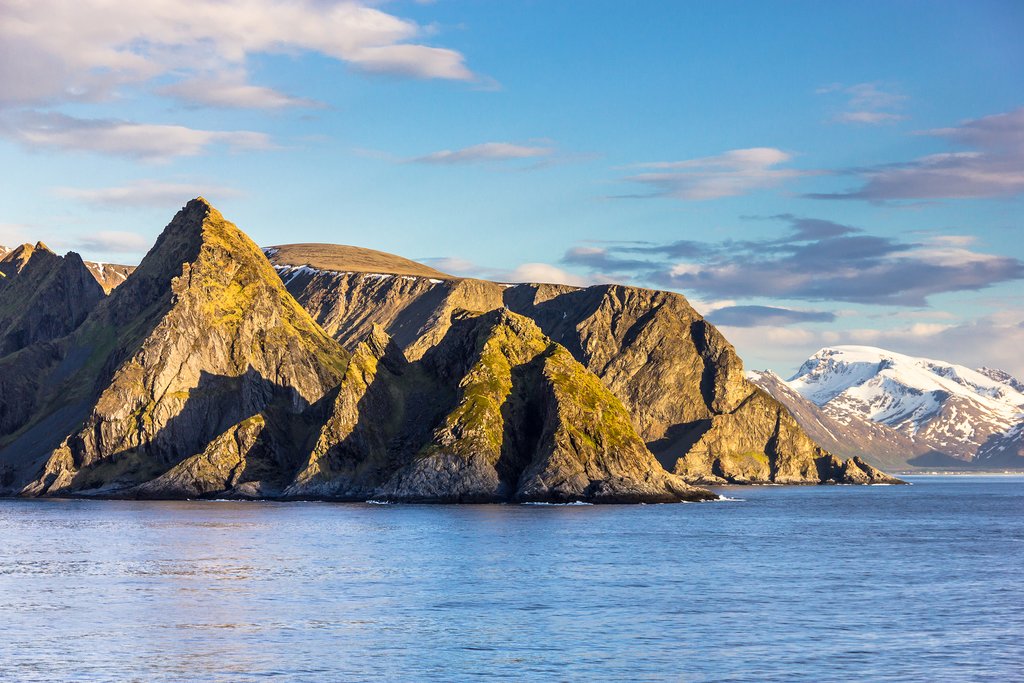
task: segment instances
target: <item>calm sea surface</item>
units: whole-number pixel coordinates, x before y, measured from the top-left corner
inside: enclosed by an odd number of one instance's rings
[[[661,506],[420,506],[198,502],[0,501],[0,680],[263,680],[803,680],[1024,681],[1024,477],[914,477],[908,487],[776,487],[723,489],[735,501]]]

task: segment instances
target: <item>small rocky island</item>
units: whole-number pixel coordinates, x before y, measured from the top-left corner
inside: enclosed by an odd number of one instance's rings
[[[62,258],[44,247],[0,251],[0,494],[11,496],[83,496],[162,499],[235,498],[434,502],[671,502],[715,499],[701,484],[899,483],[858,458],[842,461],[814,443],[780,404],[748,381],[733,347],[678,294],[616,285],[582,288],[541,284],[512,285],[454,277],[390,254],[336,245],[292,245],[262,249],[200,197],[177,213],[138,268],[99,269],[72,252]]]

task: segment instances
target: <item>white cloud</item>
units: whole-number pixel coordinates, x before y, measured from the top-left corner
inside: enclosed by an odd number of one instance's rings
[[[471,277],[477,277],[481,267],[471,261],[456,257],[436,257],[432,258],[424,258],[419,260],[441,271],[453,275]]]
[[[412,42],[428,33],[423,27],[370,6],[375,3],[340,0],[193,0],[184,4],[177,0],[134,0],[128,3],[105,0],[36,0],[0,2],[0,103],[24,106],[108,98],[120,86],[142,84],[162,76],[184,81],[209,79],[212,74],[243,71],[251,55],[314,52],[347,63],[359,70],[404,76],[468,81],[477,79],[457,51]],[[232,98],[235,103],[246,101],[255,106],[280,106],[280,101],[266,93],[240,91]],[[180,95],[196,92],[186,87]]]
[[[897,112],[908,98],[904,95],[885,89],[880,83],[866,82],[852,85],[834,84],[820,88],[816,92],[820,94],[841,94],[847,98],[844,110],[833,117],[834,121],[847,124],[876,125],[893,123],[907,118]]]
[[[147,124],[116,120],[85,120],[53,112],[38,112],[28,111],[6,116],[0,119],[0,136],[6,137],[30,148],[46,148],[88,152],[129,157],[154,162],[163,162],[175,157],[198,155],[213,145],[223,145],[233,151],[273,149],[274,145],[266,134],[252,131],[215,131],[195,129],[177,125]]]
[[[526,283],[530,282],[560,284],[583,287],[602,283],[615,282],[616,280],[600,274],[580,275],[563,269],[551,264],[537,262],[523,263],[511,269],[490,268],[459,257],[445,257],[420,259],[425,263],[442,271],[456,276],[482,279],[506,283]]]
[[[418,163],[443,164],[459,164],[503,161],[544,157],[552,155],[554,151],[552,147],[520,145],[504,142],[487,142],[456,150],[442,150],[412,160]]]
[[[120,206],[128,207],[159,206],[176,207],[197,196],[224,198],[238,196],[239,192],[229,187],[207,183],[166,182],[151,180],[140,180],[119,186],[92,188],[59,187],[54,190],[57,195],[90,204],[107,207]]]
[[[1024,377],[1024,357],[1019,352],[1024,346],[1024,310],[1007,310],[998,314],[981,317],[957,324],[917,322],[893,329],[862,328],[846,330],[814,330],[797,327],[721,327],[722,332],[737,348],[749,368],[771,367],[783,374],[791,372],[806,358],[823,346],[846,344],[867,344],[902,353],[948,361],[974,368],[985,366],[1003,369],[1018,377]]]
[[[506,282],[524,282],[562,284],[584,287],[606,281],[599,277],[578,275],[552,265],[544,263],[525,263],[518,266],[499,279]]]
[[[1012,111],[966,121],[955,127],[923,131],[917,134],[942,138],[973,149],[928,155],[910,161],[850,170],[863,179],[863,186],[850,192],[807,195],[819,199],[862,199],[872,201],[922,199],[1009,197],[1024,193],[1024,107]]]
[[[207,106],[233,108],[279,109],[293,107],[323,107],[322,103],[307,99],[293,97],[268,87],[252,85],[244,82],[244,74],[228,77],[196,78],[180,82],[158,89],[158,93],[188,102]]]
[[[78,237],[73,243],[75,248],[93,252],[106,253],[129,253],[134,254],[146,252],[151,245],[148,239],[135,233],[119,231],[98,231],[91,234]]]
[[[775,148],[760,147],[732,150],[715,156],[679,161],[648,162],[633,165],[633,168],[649,169],[647,172],[629,176],[625,180],[650,186],[655,192],[645,197],[669,197],[686,200],[705,200],[746,194],[753,191],[777,186],[788,180],[812,173],[793,169],[781,169],[776,167],[791,160],[791,154]]]
[[[895,122],[906,119],[906,117],[898,114],[886,112],[855,111],[844,112],[836,116],[834,120],[844,123],[856,123],[872,125]]]

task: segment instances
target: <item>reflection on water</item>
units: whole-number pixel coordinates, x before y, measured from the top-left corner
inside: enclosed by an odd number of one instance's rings
[[[201,502],[0,501],[0,613],[5,621],[0,647],[0,677],[4,680],[351,680],[382,679],[445,680],[474,678],[716,680],[1008,680],[1023,674],[1024,478],[926,478],[909,487],[832,487],[729,489],[730,503],[652,506],[422,506]]]

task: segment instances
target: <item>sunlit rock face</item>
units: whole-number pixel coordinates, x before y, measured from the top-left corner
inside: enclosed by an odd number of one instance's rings
[[[747,381],[733,347],[679,295],[615,285],[582,289],[550,285],[510,285],[448,276],[405,259],[358,248],[309,245],[262,250],[200,197],[177,213],[145,258],[109,295],[77,256],[19,255],[0,297],[32,279],[37,258],[47,263],[40,293],[79,290],[79,306],[63,328],[38,322],[58,308],[50,293],[13,320],[32,332],[0,356],[0,485],[7,494],[155,498],[231,497],[444,502],[671,502],[714,498],[694,483],[877,483],[889,479],[860,460],[843,462],[813,443],[780,404]]]

